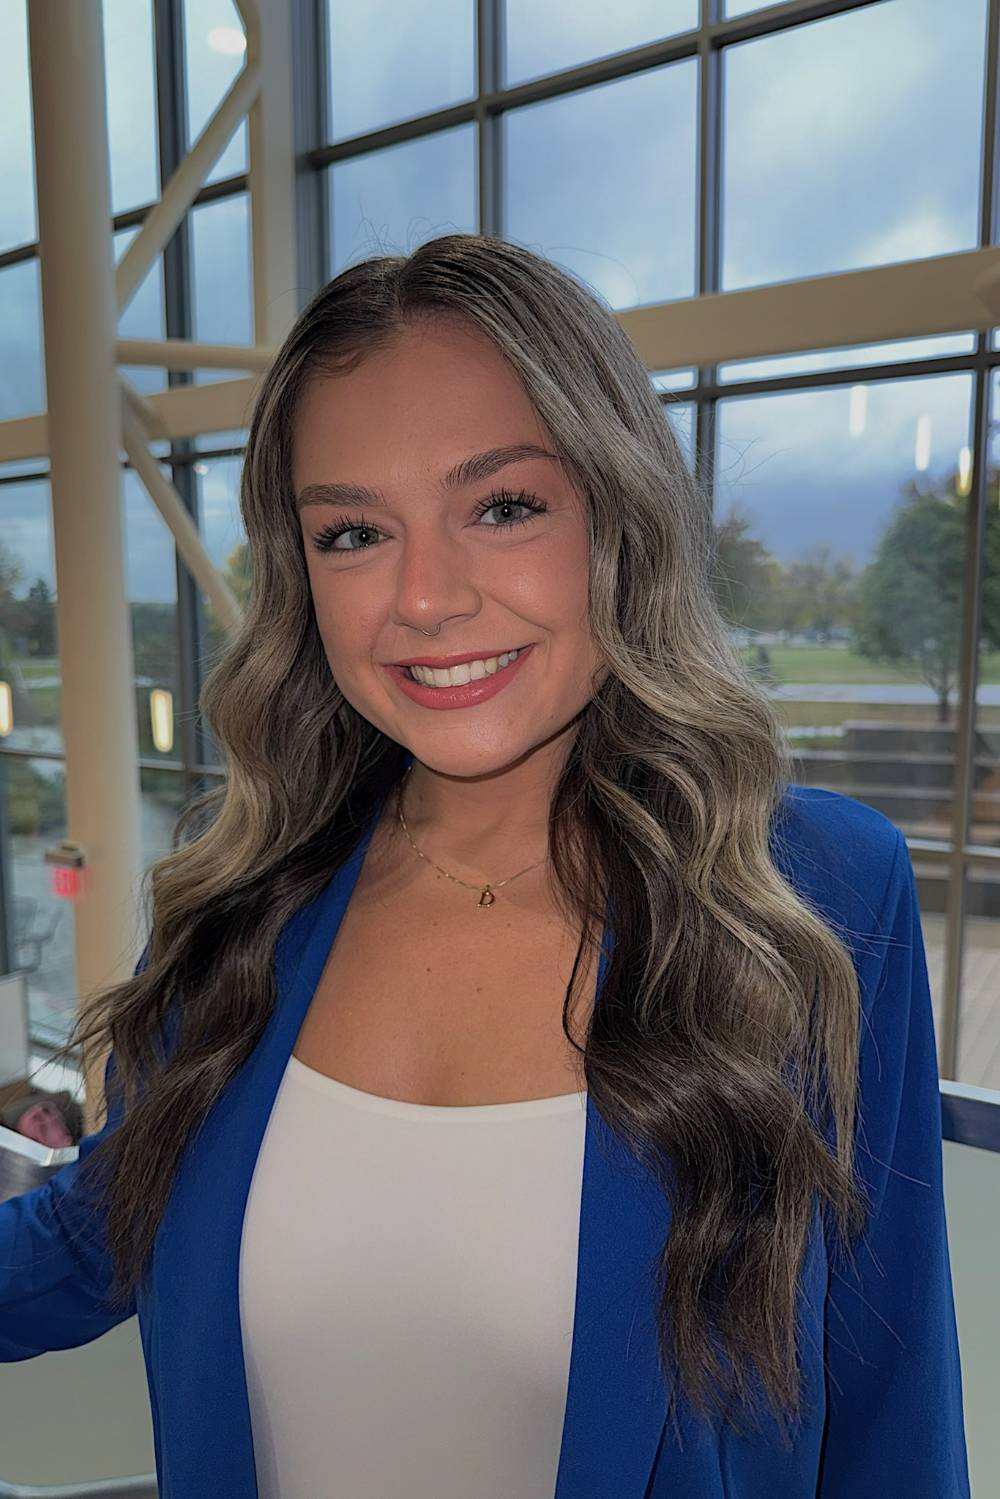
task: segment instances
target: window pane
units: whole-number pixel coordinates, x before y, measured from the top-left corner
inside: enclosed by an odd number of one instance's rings
[[[72,1023],[75,998],[75,929],[71,901],[53,894],[53,867],[44,861],[43,851],[67,836],[65,804],[65,772],[61,761],[13,756],[0,751],[0,796],[8,818],[7,867],[12,886],[11,899],[13,963],[26,966],[29,1039],[56,1046],[65,1041]]]
[[[991,845],[1000,844],[1000,609],[1000,421],[1000,372],[993,370],[990,375],[990,435],[987,463],[986,529],[976,695],[976,729],[970,827],[970,842]],[[984,896],[992,887],[988,876],[982,875]]]
[[[203,204],[190,213],[192,261],[192,322],[194,339],[200,342],[246,344],[251,342],[252,317],[251,302],[249,214],[247,194]],[[208,369],[196,372],[199,383],[230,379],[245,372]]]
[[[329,0],[326,5],[330,87],[328,101],[330,140],[338,140],[405,120],[467,100],[475,94],[474,4],[469,0],[411,0],[404,6],[392,0]]]
[[[52,893],[53,867],[44,861],[43,851],[66,837],[65,770],[61,761],[16,757],[0,752],[0,799],[5,804],[9,829],[8,850],[12,889],[14,963],[27,969],[29,1037],[37,1046],[58,1047],[68,1039],[76,1013],[78,999],[76,979],[75,928],[71,901]],[[182,806],[183,783],[179,772],[162,769],[140,771],[140,838],[144,869],[170,851],[172,829]]]
[[[761,9],[776,2],[776,0],[724,0],[724,15],[726,19],[732,19]]]
[[[683,451],[688,467],[693,470],[695,450],[695,429],[696,407],[694,402],[684,402],[672,400],[664,407],[665,414]]]
[[[159,198],[156,132],[156,110],[152,0],[103,0],[104,45],[110,154],[112,211],[117,213]]]
[[[216,567],[221,571],[238,602],[245,609],[249,594],[249,558],[247,541],[239,506],[240,479],[242,459],[198,460],[194,465],[197,487],[201,533],[206,549]],[[202,611],[203,659],[207,666],[218,660],[229,644],[229,633],[210,604],[199,593],[199,605]],[[220,764],[220,758],[214,738],[207,724],[202,723],[205,733],[205,764]]]
[[[504,184],[504,222],[509,239],[544,248],[544,253],[582,278],[616,310],[694,295],[695,283],[697,66],[692,59],[511,111],[503,116],[504,158],[509,166]]]
[[[984,866],[966,870],[964,942],[960,996],[956,1081],[975,1086],[1000,1090],[1000,872]]]
[[[240,602],[246,602],[242,592],[242,560],[234,555],[234,551],[245,546],[246,538],[239,507],[240,476],[242,468],[242,458],[198,459],[194,465],[197,483],[201,537],[214,565],[224,574]]]
[[[349,264],[376,254],[408,253],[422,243],[447,232],[476,232],[476,128],[468,124],[338,163],[329,168],[331,277]]]
[[[26,4],[26,3],[0,5],[0,182],[4,183],[0,196],[0,251],[31,242],[37,238],[33,143]]]
[[[139,750],[140,758],[172,760],[178,758],[176,743],[160,749],[154,741],[150,708],[150,693],[156,688],[169,692],[176,709],[178,699],[177,600],[174,538],[134,470],[125,470],[122,482],[127,591],[131,618],[134,659]],[[169,478],[171,470],[167,464],[161,464],[162,473]]]
[[[582,6],[572,0],[506,0],[506,37],[505,82],[512,84],[607,56],[698,27],[698,0],[631,0],[616,6]]]
[[[958,656],[964,579],[967,484],[963,452],[969,445],[972,381],[965,373],[720,401],[716,507],[718,543],[717,592],[746,661],[778,704],[798,764],[796,781],[837,790],[879,809],[911,837],[950,837],[954,781]]]
[[[961,251],[977,246],[986,0],[943,7],[938,0],[886,0],[882,3],[729,47],[724,53],[722,285],[725,290]]]
[[[1,741],[6,747],[58,752],[62,750],[59,703],[59,681],[54,598],[56,591],[52,542],[50,488],[47,479],[0,485],[0,676],[10,684],[13,697],[13,730]]]
[[[246,41],[239,15],[231,0],[183,0],[188,121],[188,141],[193,143],[216,109],[243,65]],[[247,125],[243,121],[205,181],[213,182],[248,170]]]
[[[47,456],[0,463],[0,479],[26,476],[39,474],[47,476],[49,464]]]
[[[0,420],[42,412],[46,405],[41,317],[39,261],[34,259],[0,268],[0,336],[2,351],[0,358]]]
[[[861,365],[870,365],[941,357],[974,352],[975,334],[956,334],[814,351],[786,356],[771,356],[759,359],[736,361],[719,366],[718,377],[720,383],[802,374],[820,370],[833,370]]]
[[[55,597],[57,592],[52,525],[51,491],[47,480],[0,485],[0,561],[9,580],[0,600],[0,667],[14,691],[14,729],[4,740],[8,747],[62,752],[60,711],[61,671],[58,649]],[[176,678],[174,542],[172,536],[133,470],[122,473],[122,510],[128,596],[130,601],[137,678],[154,661],[165,686]],[[139,734],[143,754],[154,754],[146,711],[144,724],[140,708]]]
[[[673,391],[693,388],[697,383],[697,369],[691,368],[651,372],[651,382],[658,391]]]
[[[197,450],[206,451],[235,447],[241,449],[245,449],[248,438],[248,429],[242,428],[208,433],[196,436],[192,440],[192,445]]]
[[[162,257],[158,257],[145,276],[118,321],[118,331],[121,338],[164,339],[165,333]],[[148,366],[121,366],[122,373],[139,393],[146,394],[165,389],[168,383],[165,369]],[[139,230],[135,227],[117,231],[114,236],[115,261],[119,261]]]

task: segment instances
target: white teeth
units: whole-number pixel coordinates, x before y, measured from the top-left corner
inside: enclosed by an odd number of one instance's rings
[[[509,664],[517,658],[518,650],[513,650],[503,653],[497,657],[480,659],[447,669],[439,669],[422,666],[415,666],[408,668],[415,679],[425,686],[444,687],[464,685],[491,675]]]

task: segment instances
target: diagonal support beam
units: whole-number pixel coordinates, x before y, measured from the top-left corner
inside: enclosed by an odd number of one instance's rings
[[[192,518],[173,484],[164,477],[157,460],[148,447],[145,433],[137,414],[141,397],[123,382],[122,423],[123,445],[129,460],[174,537],[180,555],[226,629],[233,635],[240,627],[244,618],[241,606],[209,556]]]
[[[152,208],[117,266],[115,279],[119,315],[124,310],[147,273],[169,241],[193,203],[209,172],[220,157],[257,96],[260,84],[260,66],[252,60],[245,65],[216,110],[164,188],[160,199]]]

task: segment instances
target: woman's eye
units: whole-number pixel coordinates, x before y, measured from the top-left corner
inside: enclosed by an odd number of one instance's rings
[[[504,530],[526,523],[536,515],[544,513],[548,508],[545,502],[525,491],[515,494],[506,490],[496,491],[479,503],[474,512],[474,519],[481,522],[484,516],[495,509],[506,513],[502,518],[483,526],[488,530]],[[342,537],[357,533],[367,537],[380,535],[378,528],[361,516],[348,518],[334,526],[326,526],[314,539],[314,545],[319,552],[358,552],[371,549],[378,544],[373,541],[366,541],[357,546],[337,544]],[[520,510],[528,513],[510,515],[512,511]]]
[[[376,534],[377,528],[361,518],[353,518],[340,523],[335,526],[326,526],[314,539],[314,544],[317,550],[323,553],[333,551],[358,551],[368,549],[375,543],[367,542],[361,546],[336,546],[337,541],[341,537],[357,531],[365,535]]]

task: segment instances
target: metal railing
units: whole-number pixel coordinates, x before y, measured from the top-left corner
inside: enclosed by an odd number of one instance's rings
[[[1000,1153],[1000,1093],[943,1079],[940,1083],[942,1130],[942,1139]],[[78,1156],[78,1147],[51,1149],[0,1126],[0,1202],[32,1189]],[[159,1499],[155,1473],[79,1484],[48,1486],[30,1486],[10,1484],[0,1479],[0,1499]]]
[[[159,1492],[155,1475],[136,1476],[77,1484],[50,1486],[12,1485],[0,1480],[0,1499],[158,1499]]]

